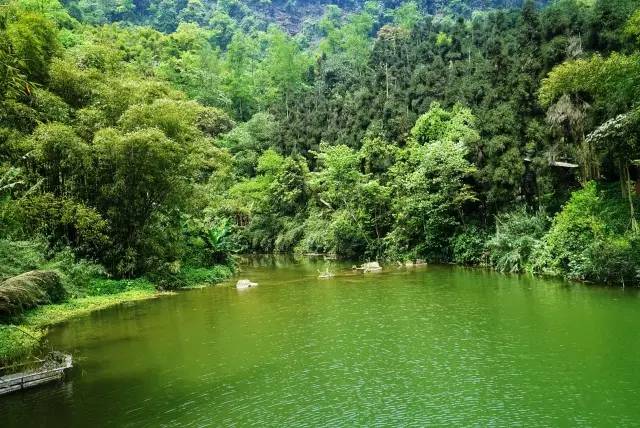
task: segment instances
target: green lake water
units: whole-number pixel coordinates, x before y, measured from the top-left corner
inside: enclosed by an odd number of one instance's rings
[[[380,274],[354,275],[347,266],[334,266],[339,275],[329,280],[316,279],[325,262],[264,258],[244,267],[240,276],[258,282],[259,287],[247,290],[219,287],[191,291],[102,311],[50,329],[49,342],[54,348],[74,353],[76,366],[64,383],[54,384],[0,398],[0,427],[131,427],[270,426],[274,427],[365,426],[640,426],[640,296],[637,290],[607,289],[437,265],[413,270],[388,269]]]

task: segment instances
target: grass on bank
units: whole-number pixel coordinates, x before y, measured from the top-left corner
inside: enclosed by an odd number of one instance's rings
[[[216,284],[230,277],[233,272],[232,268],[226,265],[219,265],[211,268],[191,267],[186,267],[183,271],[185,282],[185,286],[181,287],[185,289],[201,288]]]
[[[28,358],[40,349],[47,327],[64,321],[123,303],[148,299],[172,293],[158,291],[155,284],[144,278],[128,280],[116,280],[98,277],[89,281],[85,290],[86,297],[72,298],[58,304],[43,305],[26,312],[11,324],[0,324],[0,366],[5,365]],[[231,275],[232,269],[227,266],[215,266],[211,268],[184,268],[184,285],[181,289],[197,288],[212,285],[222,281]]]

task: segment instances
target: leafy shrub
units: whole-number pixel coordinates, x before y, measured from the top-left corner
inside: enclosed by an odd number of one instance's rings
[[[4,364],[22,359],[28,355],[32,351],[36,349],[40,344],[40,340],[45,331],[38,329],[30,329],[23,326],[18,328],[12,325],[4,325],[0,324],[0,363]]]
[[[335,249],[335,243],[333,234],[329,233],[330,227],[330,221],[324,218],[319,213],[315,213],[308,217],[304,225],[304,235],[298,247],[297,248],[298,252],[319,253],[329,253]]]
[[[487,242],[487,248],[489,252],[489,263],[500,272],[518,273],[523,272],[530,263],[532,254],[538,245],[546,230],[547,218],[543,213],[529,214],[526,209],[522,208],[513,212],[498,215],[496,219],[496,232]]]
[[[214,138],[229,131],[234,128],[235,124],[233,120],[223,111],[214,107],[204,107],[198,115],[196,125],[206,135]]]
[[[592,181],[582,189],[573,193],[571,199],[556,216],[549,231],[544,238],[544,244],[538,253],[534,267],[539,272],[561,274],[571,279],[615,283],[638,282],[637,272],[640,261],[638,254],[638,235],[628,230],[630,222],[626,202],[619,195],[619,191],[613,187],[599,187]]]
[[[32,103],[35,109],[39,114],[39,120],[42,122],[60,122],[65,123],[69,121],[70,117],[70,108],[60,97],[46,90],[39,88],[34,88],[32,95]]]
[[[581,190],[574,192],[569,201],[555,217],[550,230],[545,237],[545,248],[546,256],[544,262],[549,270],[567,273],[571,273],[570,263],[580,257],[585,249],[597,238],[606,235],[603,213],[600,213],[601,203],[595,183],[590,183]]]
[[[52,246],[59,246],[73,245],[81,255],[93,255],[110,242],[106,234],[107,223],[96,210],[70,198],[59,198],[49,192],[24,198],[15,204],[15,215],[22,219],[22,223],[31,234],[40,234],[48,238]]]
[[[295,218],[291,219],[286,219],[281,222],[281,232],[276,237],[274,243],[274,248],[275,252],[283,253],[292,251],[295,245],[301,240],[304,233],[304,227],[301,221]]]
[[[174,290],[185,287],[206,284],[217,283],[231,275],[233,263],[230,260],[228,263],[209,267],[193,267],[195,266],[182,267],[176,263],[166,266],[161,270],[156,270],[146,275],[149,281],[153,283],[157,289],[164,290]],[[129,288],[122,288],[122,285],[108,282],[103,280],[100,285],[104,288],[108,284],[116,292],[127,291]],[[145,284],[134,281],[145,281],[140,279],[139,280],[127,281],[133,284]]]
[[[155,284],[156,288],[160,290],[173,290],[185,287],[187,283],[185,276],[178,261],[173,263],[165,263],[148,272],[146,276],[151,282]]]
[[[0,123],[8,124],[12,124],[13,127],[21,132],[29,133],[37,126],[39,118],[39,113],[31,107],[25,104],[16,101],[16,100],[9,99],[0,102]]]
[[[402,155],[407,158],[407,162],[395,164],[392,170],[394,181],[395,199],[393,203],[393,212],[395,220],[394,230],[387,236],[392,255],[401,254],[402,259],[425,258],[429,260],[450,261],[450,239],[461,225],[461,214],[466,206],[473,204],[476,200],[475,193],[466,182],[476,169],[467,160],[468,149],[462,143],[446,141],[436,141],[424,146],[409,146]]]
[[[219,265],[209,268],[203,268],[187,267],[182,270],[187,284],[191,286],[203,284],[212,284],[217,283],[229,277],[232,272],[232,268],[225,265]]]
[[[234,242],[231,235],[231,228],[226,218],[220,221],[195,219],[191,218],[184,224],[184,232],[187,237],[189,249],[188,261],[193,264],[202,265],[206,267],[227,263],[231,254],[235,250]]]
[[[453,261],[458,264],[467,265],[480,265],[486,263],[486,252],[485,245],[487,238],[487,234],[481,229],[474,225],[470,225],[454,237],[451,244],[453,256]]]
[[[361,226],[345,208],[332,213],[331,217],[327,219],[317,213],[309,217],[303,226],[304,233],[297,251],[306,252],[333,253],[343,257],[361,259],[367,255],[370,247],[366,233]]]
[[[60,275],[61,282],[68,295],[72,297],[77,297],[86,295],[86,289],[93,278],[104,275],[104,267],[86,260],[78,260],[70,248],[66,248],[52,256],[48,255],[47,244],[43,241],[13,241],[5,239],[0,239],[0,281],[12,277],[19,275],[25,272],[40,269],[55,271]]]
[[[581,279],[586,279],[603,283],[616,283],[624,285],[626,283],[638,283],[640,260],[640,236],[636,234],[630,234],[620,237],[607,237],[603,239],[598,239],[588,246],[580,257],[570,263],[570,272]]]
[[[82,107],[88,105],[95,96],[95,81],[91,73],[77,68],[66,60],[58,59],[53,59],[50,70],[50,87],[53,92],[62,97],[63,100],[73,107]]]
[[[348,208],[335,213],[328,232],[333,236],[334,246],[334,252],[342,256],[349,258],[362,259],[367,249],[367,238],[365,233],[358,223],[354,220],[353,213],[349,213]]]
[[[78,260],[76,256],[70,248],[66,248],[55,254],[51,260],[44,265],[48,269],[53,269],[60,273],[62,284],[70,297],[81,297],[89,294],[89,289],[90,285],[96,278],[104,276],[105,272],[104,268],[100,265],[87,260],[81,259]]]
[[[45,257],[46,243],[39,241],[14,241],[6,239],[0,239],[0,281],[10,277],[18,275],[27,271],[34,270],[45,263]]]
[[[111,295],[133,290],[155,290],[155,285],[145,278],[140,278],[128,280],[127,279],[119,280],[103,278],[95,278],[90,280],[86,289],[86,294],[90,296],[105,295]]]

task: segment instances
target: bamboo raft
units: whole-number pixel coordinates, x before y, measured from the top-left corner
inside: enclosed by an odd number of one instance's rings
[[[2,395],[21,390],[30,388],[39,385],[55,381],[62,380],[66,371],[72,368],[72,355],[55,353],[38,368],[34,370],[11,374],[0,377],[0,395]]]

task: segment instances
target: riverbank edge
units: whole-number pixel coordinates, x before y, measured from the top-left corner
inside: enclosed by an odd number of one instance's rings
[[[501,270],[487,263],[468,264],[452,262],[431,262],[427,261],[415,263],[416,261],[381,258],[378,261],[384,270],[391,268],[398,270],[403,270],[421,268],[436,265],[457,267],[458,268],[492,272],[500,275],[511,276],[526,277],[547,280],[559,281],[566,284],[582,285],[591,287],[610,288],[614,289],[619,288],[623,289],[628,288],[640,288],[640,285],[633,285],[625,287],[624,283],[612,283],[591,281],[577,278],[572,278],[565,275],[558,271],[548,269],[541,271],[534,271],[531,266],[527,266],[521,271],[510,272]],[[291,252],[289,253],[261,253],[251,254],[254,256],[285,255],[290,255],[296,257],[318,258],[321,257],[328,261],[347,261],[351,263],[352,259],[346,258],[342,258],[331,253],[311,253]],[[353,266],[367,262],[360,260]]]
[[[146,286],[141,288],[128,290],[116,293],[73,298],[61,303],[41,306],[27,311],[17,324],[0,324],[0,367],[13,364],[19,364],[41,346],[50,326],[122,304],[135,302],[173,295],[179,292],[218,285],[233,275],[233,269],[226,267],[222,269],[218,266],[211,269],[201,269],[201,275],[193,275],[187,285],[174,291],[157,290],[151,282],[143,280]]]

